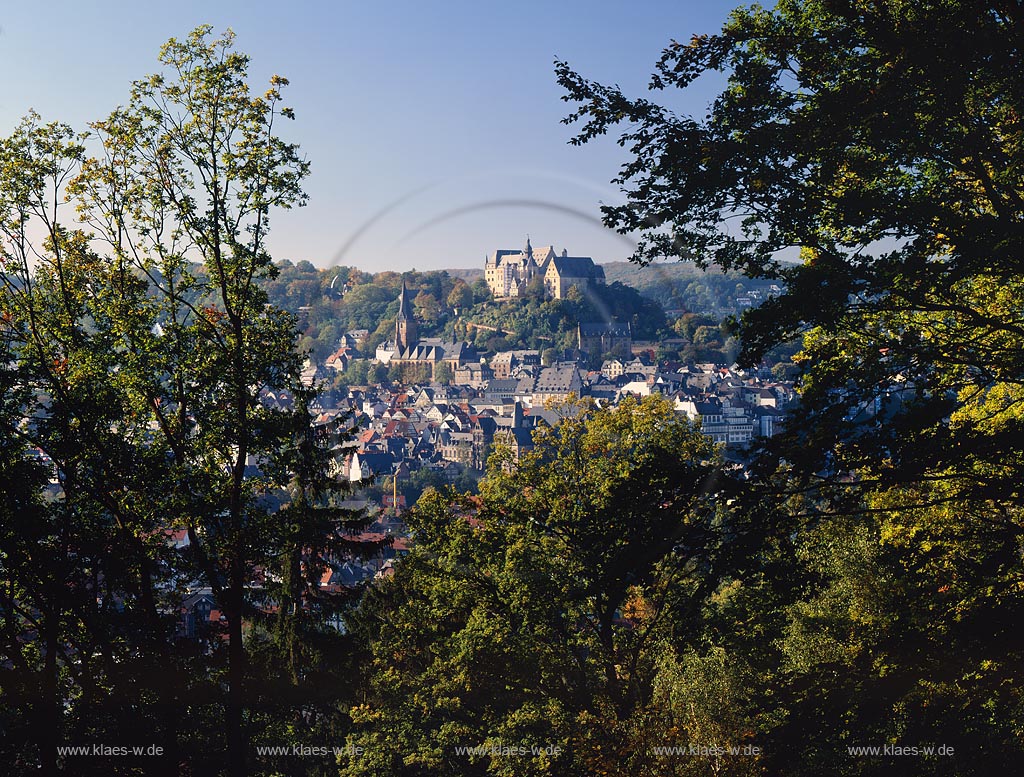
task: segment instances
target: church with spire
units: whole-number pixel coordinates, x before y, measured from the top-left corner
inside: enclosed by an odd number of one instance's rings
[[[396,322],[396,328],[395,345],[398,350],[407,350],[411,346],[418,342],[418,329],[409,293],[403,276],[401,290],[399,298],[399,307]]]
[[[583,292],[591,284],[603,284],[605,280],[603,268],[595,264],[590,257],[569,257],[565,249],[558,255],[552,244],[535,250],[528,237],[522,250],[499,249],[485,258],[485,280],[493,297],[499,299],[522,297],[531,281],[541,277],[545,295],[557,299],[564,297],[570,286],[578,286]]]
[[[395,325],[395,336],[393,341],[383,343],[376,349],[376,360],[382,363],[407,368],[411,377],[436,377],[437,366],[444,362],[453,370],[471,363],[479,362],[479,356],[473,347],[465,342],[446,341],[440,338],[420,338],[411,296],[403,276]]]

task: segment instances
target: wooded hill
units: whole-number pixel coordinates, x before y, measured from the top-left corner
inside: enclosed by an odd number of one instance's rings
[[[493,301],[482,278],[470,284],[444,271],[408,272],[403,277],[412,296],[421,336],[439,336],[470,340],[480,349],[490,351],[512,348],[563,349],[575,347],[578,322],[611,321],[630,322],[636,339],[653,339],[665,332],[666,318],[661,306],[629,286],[616,281],[585,295],[572,291],[565,300],[546,300],[539,286],[521,300]],[[263,282],[271,303],[297,314],[302,335],[300,347],[322,360],[335,348],[344,332],[362,329],[370,331],[363,348],[368,352],[392,335],[403,275],[391,271],[372,274],[345,267],[318,270],[310,262],[278,262],[278,276]]]

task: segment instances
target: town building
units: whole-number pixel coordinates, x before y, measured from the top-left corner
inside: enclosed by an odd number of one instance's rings
[[[584,387],[580,372],[575,364],[561,363],[540,369],[536,376],[528,375],[521,377],[514,396],[517,401],[525,401],[531,406],[542,406],[549,400],[561,401],[573,394],[580,397]]]
[[[498,352],[490,361],[489,365],[493,371],[495,379],[507,379],[516,375],[520,367],[527,366],[539,367],[541,363],[540,352],[536,350],[517,350],[513,351]]]
[[[409,369],[413,373],[423,373],[425,377],[435,378],[438,365],[446,363],[453,371],[470,363],[480,364],[479,354],[468,342],[448,341],[437,338],[418,338],[418,324],[415,318],[410,295],[403,279],[399,300],[399,309],[396,319],[394,340],[382,344],[377,348],[376,359],[383,364],[394,365]]]
[[[499,299],[523,296],[530,281],[537,277],[543,277],[545,264],[555,255],[554,246],[547,246],[535,252],[528,237],[524,249],[518,250],[499,249],[485,259],[485,279],[493,297]]]
[[[547,295],[552,298],[559,299],[566,297],[570,288],[577,287],[580,292],[585,294],[596,286],[605,284],[605,270],[594,262],[591,257],[569,257],[563,249],[562,256],[552,258],[547,264],[544,270],[544,284]]]
[[[630,357],[632,346],[632,336],[630,323],[623,323],[612,322],[608,323],[578,323],[578,349],[594,357],[602,356],[606,354],[615,354],[625,358]]]

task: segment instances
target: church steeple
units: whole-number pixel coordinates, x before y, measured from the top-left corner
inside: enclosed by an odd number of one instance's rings
[[[533,250],[530,241],[529,235],[527,235],[526,243],[523,252],[529,260],[533,258]]]
[[[400,352],[409,348],[418,341],[417,327],[410,297],[403,277],[401,290],[399,298],[399,307],[396,322],[396,336],[395,341],[396,349]]]
[[[404,276],[403,276],[401,290],[399,298],[399,305],[398,316],[399,320],[404,319],[413,319],[414,316]]]

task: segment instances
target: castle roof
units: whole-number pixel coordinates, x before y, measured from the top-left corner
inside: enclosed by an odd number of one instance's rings
[[[604,279],[605,275],[603,267],[596,265],[591,257],[554,256],[551,260],[560,276],[597,279]]]

